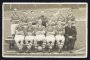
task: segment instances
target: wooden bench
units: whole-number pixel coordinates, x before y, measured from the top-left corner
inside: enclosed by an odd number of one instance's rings
[[[16,40],[12,39],[12,36],[8,36],[6,40],[5,38],[5,42],[8,43],[9,43],[9,49],[14,49],[15,41]]]

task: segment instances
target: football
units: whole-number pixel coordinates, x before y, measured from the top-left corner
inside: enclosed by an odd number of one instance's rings
[[[38,46],[38,51],[42,51],[42,47],[40,46]]]

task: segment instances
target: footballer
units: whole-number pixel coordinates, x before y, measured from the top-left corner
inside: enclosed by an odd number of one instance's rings
[[[25,37],[23,29],[24,29],[23,24],[22,23],[18,23],[20,24],[16,27],[15,34],[15,39],[14,37],[16,44],[16,45],[21,53],[22,51],[23,53],[23,45],[24,37]]]
[[[51,25],[52,21],[51,20],[48,22],[48,26],[46,28],[46,39],[49,50],[48,52],[52,52],[52,51],[54,44],[55,40],[54,33],[55,35],[55,30],[53,26]]]
[[[62,52],[63,45],[64,47],[65,37],[64,38],[65,31],[64,26],[63,26],[61,21],[58,21],[56,27],[55,26],[56,32],[55,30],[56,34],[55,38],[57,43],[56,45],[58,46],[58,52],[62,53],[60,52]]]
[[[26,33],[25,40],[27,48],[27,51],[25,52],[31,52],[31,47],[32,49],[33,42],[35,39],[34,33],[34,29],[32,25],[32,22],[28,22],[28,27],[26,29],[27,35]]]
[[[17,12],[17,9],[15,7],[11,17],[11,34],[14,40],[15,35],[15,31],[17,26],[18,26],[19,22],[19,16]]]
[[[36,36],[36,44],[34,45],[37,45],[37,50],[39,46],[40,48],[40,45],[43,49],[43,52],[45,52],[46,41],[45,40],[45,26],[42,25],[42,21],[43,20],[39,19],[37,24],[35,32]]]

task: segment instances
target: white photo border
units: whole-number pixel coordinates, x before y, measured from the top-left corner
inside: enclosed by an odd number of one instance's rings
[[[2,57],[11,58],[87,58],[88,56],[88,3],[84,2],[74,2],[66,3],[68,2],[58,3],[52,3],[54,2],[49,3],[43,2],[44,3],[36,2],[31,2],[33,3],[25,2],[13,2],[15,3],[11,2],[4,2],[2,5]],[[3,41],[4,37],[4,4],[86,4],[86,52],[85,56],[5,56],[4,53],[4,39]]]

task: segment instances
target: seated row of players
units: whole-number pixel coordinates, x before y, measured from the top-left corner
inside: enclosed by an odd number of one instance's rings
[[[41,45],[44,51],[42,52],[45,52],[45,48],[47,44],[48,45],[50,50],[51,51],[54,45],[55,40],[57,40],[58,47],[59,45],[60,47],[59,46],[60,50],[59,48],[60,52],[63,46],[65,41],[65,37],[64,36],[65,30],[63,26],[62,25],[61,21],[58,21],[58,22],[57,26],[53,26],[49,25],[45,28],[46,27],[42,25],[42,21],[40,18],[38,21],[38,25],[37,23],[36,27],[34,27],[32,26],[32,22],[24,23],[19,23],[19,24],[16,29],[15,37],[15,41],[17,45],[17,46],[19,49],[21,51],[23,47],[23,41],[25,40],[28,50],[29,51],[30,50],[32,45],[35,46],[35,50],[37,50],[38,46],[38,43],[41,42],[42,42],[42,45]],[[51,21],[48,22],[51,23]]]
[[[36,53],[38,51],[38,47],[39,45],[42,46],[42,49],[44,53],[45,51],[46,46],[48,46],[49,50],[47,51],[51,52],[54,45],[55,39],[57,42],[57,44],[56,44],[58,47],[58,52],[61,52],[65,42],[65,35],[64,37],[65,33],[65,29],[66,25],[72,25],[73,25],[72,18],[67,21],[63,20],[64,19],[61,19],[56,22],[52,22],[52,20],[48,20],[46,23],[45,20],[43,25],[43,20],[40,18],[38,19],[36,25],[35,26],[31,25],[33,24],[32,21],[28,21],[25,16],[25,18],[24,19],[24,15],[21,20],[19,20],[19,16],[17,14],[13,16],[12,17],[11,23],[12,21],[11,28],[11,34],[12,34],[14,39],[15,39],[16,44],[20,51],[21,53],[23,50],[24,45],[23,41],[25,40],[26,45],[27,47],[27,51],[25,52],[30,52],[31,51],[31,47],[34,46],[35,50]],[[41,42],[43,44],[38,44]],[[65,23],[67,22],[67,24]],[[69,24],[68,23],[69,21]]]

